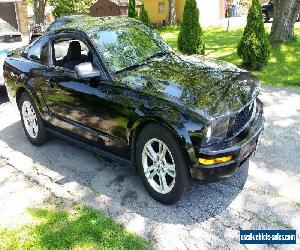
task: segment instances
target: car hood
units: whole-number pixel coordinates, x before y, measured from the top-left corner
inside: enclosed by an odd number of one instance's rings
[[[118,81],[134,89],[188,108],[190,112],[195,112],[209,120],[237,112],[256,98],[259,92],[259,81],[253,76],[246,71],[240,69],[234,65],[227,63],[205,58],[201,56],[184,56],[168,55],[131,70],[126,71],[118,74]]]

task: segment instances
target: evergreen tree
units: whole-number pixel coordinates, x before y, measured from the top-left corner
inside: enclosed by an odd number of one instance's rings
[[[203,32],[199,22],[199,9],[198,11],[196,0],[186,0],[183,16],[183,21],[181,25],[181,29],[178,38],[178,47],[181,52],[187,54],[193,54],[198,53],[205,54],[205,48]]]
[[[142,1],[142,6],[140,14],[140,18],[139,16],[140,19],[145,25],[150,26],[150,20],[147,10],[146,10],[143,2]]]
[[[238,55],[242,58],[244,66],[251,70],[261,70],[268,62],[270,57],[271,49],[270,42],[267,35],[265,31],[262,12],[260,4],[258,0],[252,0],[252,4],[249,10],[247,18],[247,24],[244,30],[243,36],[239,44],[237,49]]]
[[[136,2],[135,0],[129,0],[128,9],[128,17],[135,18],[137,17]]]

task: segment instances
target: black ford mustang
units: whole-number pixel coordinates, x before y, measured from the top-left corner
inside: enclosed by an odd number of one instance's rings
[[[18,104],[25,133],[32,144],[41,145],[46,142],[50,134],[62,137],[95,152],[134,163],[146,188],[155,199],[165,204],[173,204],[181,197],[191,178],[202,180],[218,179],[232,175],[255,150],[258,138],[263,128],[263,105],[257,97],[259,92],[259,81],[247,72],[227,63],[211,61],[202,57],[191,57],[176,55],[160,37],[138,21],[119,17],[95,18],[85,17],[74,21],[41,37],[20,53],[6,58],[4,66],[4,75],[10,98]]]

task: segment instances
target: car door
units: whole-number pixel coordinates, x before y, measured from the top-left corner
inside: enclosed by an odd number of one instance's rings
[[[71,42],[79,42],[84,45],[88,49],[93,50],[76,36],[65,35],[60,35],[50,41],[50,57],[52,60],[49,67],[45,70],[43,74],[45,82],[42,89],[42,93],[50,114],[52,124],[67,131],[80,136],[86,139],[105,145],[110,142],[108,134],[109,126],[107,118],[107,81],[104,76],[85,79],[78,79],[75,75],[74,69],[67,68],[57,61],[57,56],[65,58],[64,51],[61,55],[54,50],[60,48],[55,46],[57,41],[62,41],[61,46],[70,46]],[[91,62],[99,66],[96,57],[92,57]],[[70,49],[65,47],[66,50]]]

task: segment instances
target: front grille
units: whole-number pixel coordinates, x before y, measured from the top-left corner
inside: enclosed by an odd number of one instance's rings
[[[251,117],[254,109],[254,103],[251,103],[251,104],[244,108],[240,113],[235,116],[235,119],[233,129],[233,134],[235,134],[242,130],[245,125],[247,124]]]

